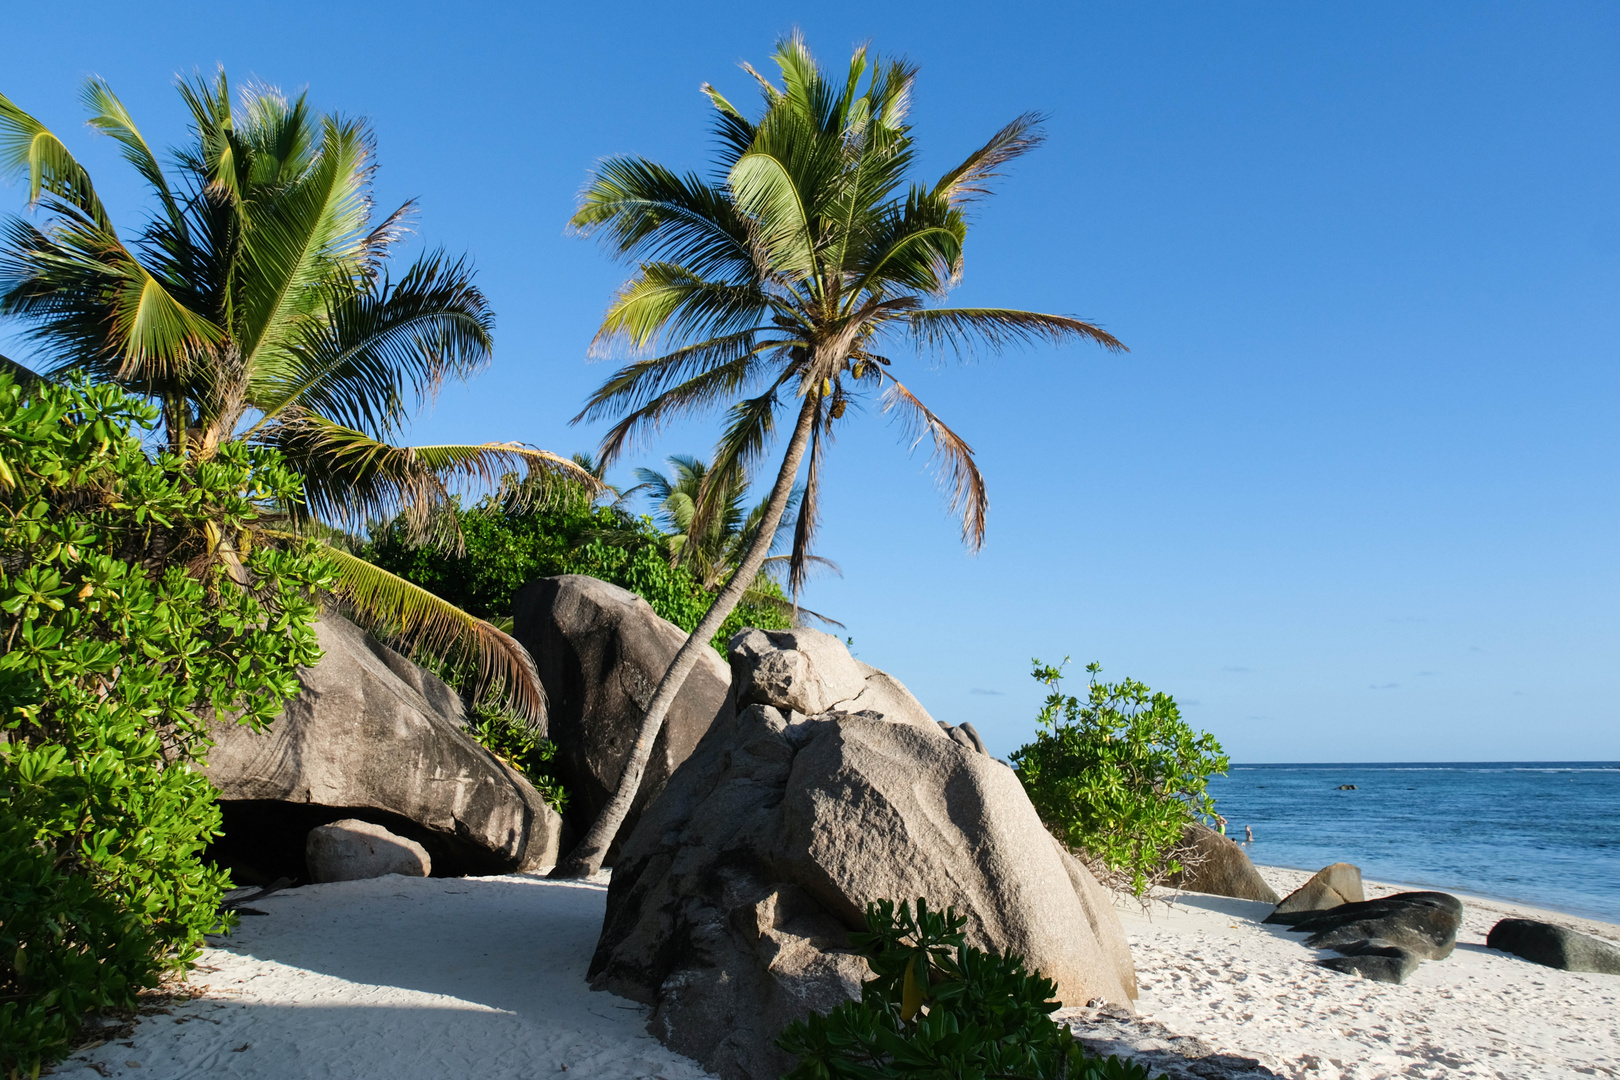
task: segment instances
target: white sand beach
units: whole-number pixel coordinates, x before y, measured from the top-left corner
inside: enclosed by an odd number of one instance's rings
[[[1620,1075],[1620,976],[1570,973],[1542,967],[1485,947],[1486,934],[1499,919],[1512,915],[1542,919],[1617,940],[1620,927],[1506,903],[1464,896],[1465,916],[1455,953],[1443,961],[1426,961],[1404,986],[1381,984],[1319,968],[1308,961],[1333,954],[1305,948],[1302,934],[1260,924],[1270,905],[1171,890],[1147,912],[1121,907],[1141,983],[1138,1015],[1223,1050],[1252,1057],[1281,1075],[1300,1078],[1485,1077],[1519,1080]],[[1258,868],[1279,895],[1287,895],[1311,875],[1297,870]],[[1368,898],[1412,888],[1367,882]]]
[[[206,953],[190,984],[196,997],[141,1020],[130,1038],[81,1051],[52,1074],[77,1080],[105,1077],[434,1080],[470,1074],[489,1080],[570,1075],[628,1080],[697,1080],[705,1071],[647,1036],[643,1006],[586,988],[584,976],[604,912],[606,887],[517,875],[470,879],[385,879],[295,888],[254,902],[239,931]],[[1427,963],[1404,987],[1375,983],[1315,967],[1299,935],[1258,924],[1266,905],[1177,892],[1148,912],[1121,907],[1143,987],[1138,1021],[1122,1025],[1141,1046],[1158,1025],[1216,1051],[1253,1057],[1283,1076],[1303,1078],[1620,1076],[1620,977],[1557,972],[1485,949],[1483,936],[1499,917],[1520,912],[1616,938],[1620,928],[1471,898],[1457,951],[1445,961]],[[1261,868],[1281,894],[1309,875]],[[1369,896],[1396,890],[1369,886]]]

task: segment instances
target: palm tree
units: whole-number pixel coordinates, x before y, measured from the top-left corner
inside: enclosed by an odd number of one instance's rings
[[[191,140],[171,154],[174,182],[108,85],[92,78],[81,94],[93,128],[112,137],[150,191],[155,211],[130,243],[121,239],[87,172],[44,125],[0,95],[0,177],[27,177],[30,209],[45,211],[42,224],[11,216],[0,228],[0,314],[20,320],[49,358],[46,376],[76,372],[148,395],[161,404],[163,449],[191,462],[206,462],[225,441],[242,440],[278,448],[304,479],[305,504],[286,508],[288,535],[320,536],[405,512],[422,538],[458,545],[452,495],[456,489],[497,487],[521,472],[531,493],[562,477],[595,486],[591,476],[566,459],[514,442],[403,447],[396,442],[415,406],[432,398],[447,379],[465,379],[488,363],[493,317],[466,261],[435,251],[420,256],[397,279],[389,273],[389,253],[407,231],[413,203],[375,221],[371,185],[376,166],[373,134],[362,121],[313,113],[303,94],[290,100],[271,87],[248,87],[235,108],[224,72],[178,83],[191,120]],[[339,597],[362,617],[420,648],[477,655],[484,687],[498,686],[529,717],[543,716],[544,697],[528,656],[508,635],[336,546],[329,549],[340,576]]]
[[[757,536],[768,507],[765,499],[750,509],[746,506],[747,486],[742,474],[734,471],[715,498],[716,509],[704,523],[698,520],[697,507],[709,478],[709,464],[692,455],[674,455],[667,459],[672,468],[670,476],[642,466],[634,471],[641,482],[624,494],[645,493],[654,502],[654,523],[664,532],[671,565],[686,568],[706,592],[718,593],[728,581]],[[839,627],[838,621],[798,605],[796,593],[791,603],[784,600],[771,577],[789,563],[792,556],[774,553],[795,533],[796,521],[790,516],[804,495],[802,484],[791,491],[759,574],[742,595],[740,602],[776,609],[798,622],[806,617]],[[807,554],[804,560],[841,574],[835,562]]]
[[[629,808],[665,714],[706,643],[763,564],[802,463],[809,459],[790,561],[790,586],[801,586],[816,525],[822,455],[850,402],[871,394],[904,419],[914,438],[930,437],[944,483],[970,549],[983,544],[987,496],[970,447],[893,375],[890,343],[937,350],[1085,339],[1118,351],[1116,338],[1076,318],[1011,309],[934,307],[960,280],[967,223],[964,211],[1006,164],[1040,144],[1039,116],[1021,115],[932,185],[909,180],[914,144],[906,119],[916,70],[904,61],[880,62],[859,48],[845,71],[829,78],[796,34],[777,44],[780,87],[745,65],[764,90],[763,112],[751,120],[708,85],[720,148],[712,181],[637,158],[610,158],[590,177],[572,225],[603,239],[615,256],[640,262],[608,310],[597,343],[654,352],[619,369],[597,390],[576,420],[617,419],[601,443],[600,458],[611,462],[639,436],[678,416],[734,401],[694,514],[698,530],[718,511],[732,474],[757,465],[785,407],[796,412],[759,529],[727,586],[669,666],[653,695],[617,791],[576,851],[557,870],[569,876],[595,872]]]

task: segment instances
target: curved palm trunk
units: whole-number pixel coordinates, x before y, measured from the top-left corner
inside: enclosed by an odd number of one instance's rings
[[[598,871],[634,800],[657,737],[672,704],[703,649],[737,605],[763,565],[785,509],[813,427],[818,395],[807,393],[774,487],[770,494],[762,524],[734,575],[677,653],[661,679],[648,706],[638,736],[614,794],[577,848],[555,866],[551,876],[555,878],[584,878]]]

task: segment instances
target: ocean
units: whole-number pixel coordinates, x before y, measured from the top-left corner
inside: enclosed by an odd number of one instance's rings
[[[1313,871],[1338,860],[1353,863],[1370,879],[1508,900],[1620,924],[1620,762],[1511,762],[1491,763],[1276,764],[1231,766],[1229,775],[1210,781],[1218,812],[1228,819],[1227,836],[1242,842],[1246,825],[1253,828],[1255,841],[1246,848],[1253,862]]]

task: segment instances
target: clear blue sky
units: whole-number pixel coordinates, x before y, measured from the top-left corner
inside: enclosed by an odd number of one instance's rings
[[[91,166],[125,228],[139,220],[135,190],[107,144],[79,127],[76,87],[91,72],[109,78],[154,142],[178,142],[182,119],[171,76],[200,67],[310,91],[316,105],[370,116],[380,137],[382,202],[421,198],[421,240],[472,253],[499,317],[497,361],[484,377],[446,394],[414,432],[419,441],[512,437],[562,452],[591,447],[600,433],[565,423],[607,369],[586,364],[586,346],[622,269],[563,227],[591,162],[623,151],[702,168],[709,145],[702,80],[749,99],[739,60],[765,63],[776,35],[798,25],[829,63],[863,39],[921,64],[914,114],[927,174],[941,172],[1021,110],[1048,111],[1050,139],[977,214],[958,299],[1082,314],[1129,343],[1130,355],[1038,350],[914,371],[911,385],[977,448],[993,499],[988,547],[969,557],[923,467],[877,414],[847,428],[830,460],[822,550],[845,574],[815,583],[806,602],[845,621],[859,656],[901,677],[941,720],[973,721],[1001,754],[1028,738],[1039,695],[1028,659],[1073,656],[1168,691],[1239,760],[1620,759],[1617,538],[1620,534],[1620,205],[1620,8],[1602,4],[610,4],[36,4],[5,0],[6,56],[0,90],[56,127]],[[636,465],[670,452],[706,452],[717,427],[674,429]]]

